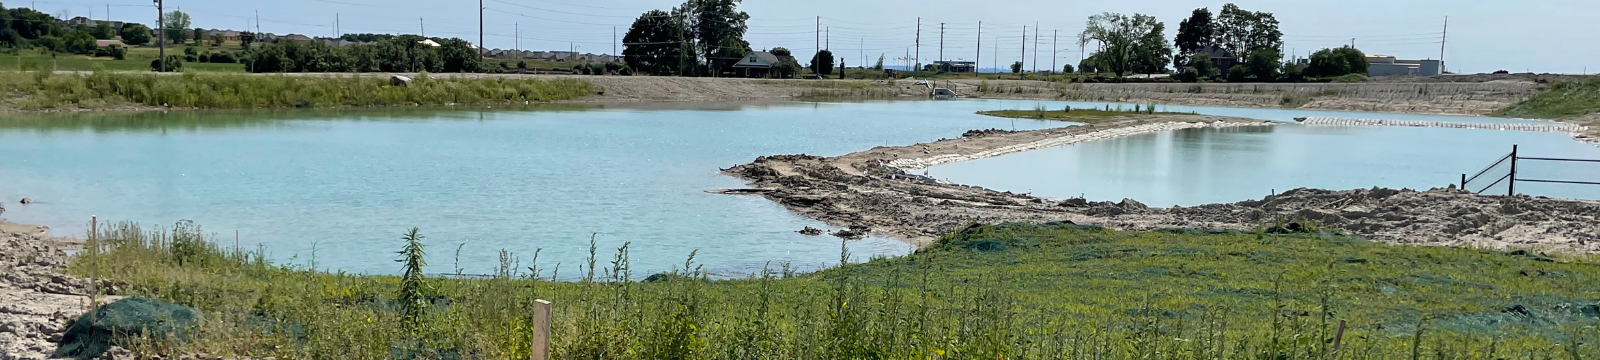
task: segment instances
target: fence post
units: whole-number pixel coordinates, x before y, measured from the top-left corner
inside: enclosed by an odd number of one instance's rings
[[[540,299],[535,300],[532,329],[533,331],[531,344],[531,360],[548,360],[550,355],[551,308],[551,302]]]
[[[1510,168],[1510,172],[1508,180],[1508,196],[1515,196],[1515,187],[1518,153],[1518,145],[1514,144],[1513,149],[1510,155],[1510,159],[1511,163]]]

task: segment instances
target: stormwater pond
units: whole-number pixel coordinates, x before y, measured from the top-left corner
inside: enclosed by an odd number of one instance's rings
[[[743,187],[743,181],[718,174],[718,170],[771,154],[839,155],[883,145],[904,145],[956,137],[970,128],[1038,129],[1071,124],[975,116],[974,111],[1102,104],[1006,100],[900,102],[553,106],[475,111],[456,109],[212,112],[11,116],[0,120],[0,198],[9,202],[4,216],[8,221],[51,226],[55,234],[82,237],[91,215],[106,221],[135,221],[149,229],[186,219],[200,225],[225,245],[264,250],[279,263],[359,273],[392,274],[401,270],[394,261],[405,230],[416,226],[427,239],[430,273],[493,273],[504,249],[529,267],[537,250],[540,269],[558,269],[564,280],[578,277],[593,237],[602,266],[626,243],[635,273],[643,276],[681,266],[693,251],[695,263],[720,276],[738,277],[787,264],[803,271],[838,262],[842,244],[858,260],[909,253],[913,247],[888,237],[850,241],[797,234],[803,227],[827,228],[760,197],[709,194],[706,190]],[[1098,201],[1131,198],[1160,206],[1239,201],[1294,187],[1350,188],[1444,186],[1464,172],[1475,172],[1519,142],[1528,154],[1600,158],[1600,151],[1556,134],[1452,129],[1307,127],[1288,125],[1274,128],[1182,131],[1125,138],[939,166],[929,170],[933,176],[973,185],[1053,197],[1085,196]],[[1286,120],[1302,115],[1459,121],[1519,121],[1503,119],[1173,106],[1162,110]],[[1567,197],[1600,198],[1595,189],[1529,186],[1528,193]],[[1597,171],[1555,167],[1558,176],[1595,178]],[[35,205],[14,205],[22,196],[36,199]]]

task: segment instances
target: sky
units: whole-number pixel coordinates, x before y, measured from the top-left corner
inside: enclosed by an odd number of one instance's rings
[[[1005,66],[1022,59],[1029,69],[1047,69],[1080,61],[1075,39],[1090,15],[1106,12],[1149,14],[1165,23],[1169,41],[1190,11],[1204,6],[1217,13],[1225,2],[1158,0],[1125,0],[1110,2],[1041,0],[952,1],[948,0],[749,0],[740,5],[751,17],[746,38],[756,50],[783,46],[801,55],[816,52],[818,16],[825,31],[823,44],[850,66],[873,63],[882,55],[887,65],[903,63],[918,41],[918,20],[921,16],[920,57],[922,64],[940,59],[941,23],[943,23],[943,60],[978,60],[981,67]],[[1405,59],[1439,59],[1444,38],[1443,58],[1449,71],[1461,73],[1493,72],[1600,73],[1600,20],[1600,0],[1353,0],[1331,1],[1277,0],[1242,0],[1233,2],[1245,10],[1272,12],[1280,22],[1290,56],[1304,57],[1316,49],[1354,44],[1365,52],[1392,55]],[[267,2],[234,0],[166,0],[166,9],[189,12],[196,27],[244,30],[258,26],[262,32],[327,36],[342,33],[417,33],[479,41],[477,0],[279,0]],[[653,9],[670,9],[682,0],[484,0],[484,42],[491,48],[615,53],[616,44],[636,16]],[[106,18],[108,6],[111,19],[154,24],[156,12],[150,2],[137,0],[25,1],[4,1],[7,7],[31,6],[50,14]],[[978,22],[982,22],[981,49]]]

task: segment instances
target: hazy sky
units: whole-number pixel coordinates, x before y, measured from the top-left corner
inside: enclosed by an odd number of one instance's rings
[[[1050,68],[1052,31],[1060,31],[1058,64],[1077,63],[1076,35],[1089,15],[1104,12],[1151,14],[1166,23],[1169,41],[1178,25],[1194,8],[1209,7],[1216,13],[1225,2],[1142,0],[1091,2],[1031,0],[968,1],[800,0],[750,0],[740,7],[751,15],[749,40],[755,49],[783,46],[802,54],[814,52],[817,15],[831,32],[831,49],[851,67],[885,54],[890,64],[899,63],[916,41],[918,16],[922,17],[921,56],[923,64],[939,58],[940,22],[944,22],[944,58],[969,61],[978,55],[978,21],[983,21],[981,66],[1006,65],[1023,57],[1029,68]],[[1332,1],[1244,0],[1234,2],[1246,10],[1273,12],[1281,22],[1288,50],[1302,56],[1317,49],[1348,44],[1354,37],[1357,47],[1367,52],[1395,55],[1403,59],[1438,59],[1445,17],[1449,17],[1448,45],[1443,56],[1451,72],[1487,72],[1497,70],[1573,73],[1600,71],[1600,0],[1350,0]],[[259,11],[261,31],[332,36],[336,17],[343,33],[417,33],[421,17],[429,36],[459,37],[478,42],[478,14],[475,1],[371,0],[167,0],[166,7],[191,13],[196,27],[240,29],[255,25],[255,11]],[[612,53],[615,40],[639,14],[652,9],[667,9],[681,2],[670,0],[484,0],[486,42],[490,48],[515,48],[519,23],[523,50],[565,50],[575,45],[581,52]],[[6,1],[5,6],[34,6],[48,13],[105,18],[106,3],[42,1]],[[108,0],[115,20],[154,23],[155,11],[146,1]],[[1035,22],[1042,27],[1036,65],[1033,42]],[[1024,25],[1028,26],[1027,53],[1022,52]]]

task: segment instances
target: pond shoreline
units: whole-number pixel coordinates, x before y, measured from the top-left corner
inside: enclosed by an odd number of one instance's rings
[[[1450,188],[1423,191],[1382,189],[1338,191],[1299,189],[1258,200],[1190,207],[1152,208],[1130,198],[1117,202],[1090,202],[1083,199],[1049,199],[948,182],[911,173],[909,169],[1039,148],[1155,131],[1166,128],[1227,127],[1262,124],[1260,120],[1191,115],[1147,115],[1101,124],[1032,131],[974,130],[959,138],[898,147],[878,147],[841,156],[779,155],[757,158],[754,162],[725,169],[722,173],[743,179],[755,189],[723,191],[730,194],[761,195],[797,213],[840,228],[893,237],[923,248],[949,232],[973,223],[1069,221],[1123,230],[1154,230],[1170,228],[1250,230],[1275,219],[1324,224],[1384,242],[1416,245],[1518,248],[1577,253],[1600,253],[1600,236],[1586,226],[1600,221],[1600,202],[1527,197],[1480,196]]]

